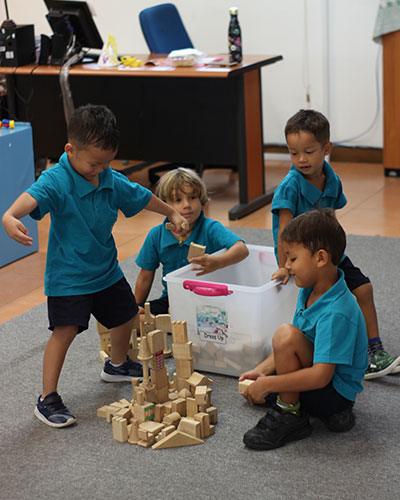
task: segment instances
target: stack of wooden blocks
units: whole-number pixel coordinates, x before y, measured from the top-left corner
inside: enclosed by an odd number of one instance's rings
[[[142,336],[137,359],[143,363],[143,382],[136,378],[132,379],[133,397],[131,401],[124,399],[99,408],[97,414],[112,423],[113,437],[118,441],[158,449],[199,444],[203,443],[205,438],[213,434],[217,420],[217,409],[211,405],[212,379],[193,371],[192,343],[188,341],[186,321],[173,321],[171,325],[172,335],[172,350],[176,365],[176,371],[173,375],[173,380],[169,380],[164,361],[164,344],[163,331],[158,329],[148,332]],[[151,375],[149,371],[149,360],[151,364]]]

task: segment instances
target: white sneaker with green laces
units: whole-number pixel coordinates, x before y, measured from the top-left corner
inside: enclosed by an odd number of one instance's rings
[[[392,357],[385,351],[380,351],[382,352],[372,355],[369,359],[369,364],[364,377],[364,380],[370,380],[376,378],[382,377],[390,373],[396,373],[400,372],[400,356],[396,357]]]

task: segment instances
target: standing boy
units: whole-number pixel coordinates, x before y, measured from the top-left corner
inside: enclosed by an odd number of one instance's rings
[[[362,392],[362,382],[367,363],[367,342],[365,321],[357,302],[345,283],[343,271],[337,267],[345,250],[346,236],[331,209],[309,211],[291,220],[281,234],[282,249],[286,258],[285,267],[300,288],[293,324],[284,324],[279,327],[272,340],[273,353],[252,371],[242,374],[238,380],[251,379],[256,381],[247,388],[244,396],[251,404],[264,402],[268,394],[279,393],[264,417],[244,435],[244,442],[249,448],[263,450],[277,448],[290,441],[298,440],[309,436],[312,431],[308,415],[320,417],[331,431],[341,432],[350,430],[355,422],[352,409],[357,393]]]
[[[103,380],[110,382],[129,380],[133,377],[142,375],[141,366],[130,359],[127,355],[131,331],[137,317],[138,307],[130,287],[119,265],[112,229],[120,209],[129,218],[145,208],[164,215],[170,219],[178,233],[185,219],[172,207],[164,203],[138,184],[132,183],[121,174],[111,169],[109,165],[116,155],[119,142],[119,132],[114,114],[104,106],[87,105],[76,109],[70,119],[68,127],[68,142],[58,164],[43,172],[37,181],[15,201],[1,218],[7,234],[19,243],[29,246],[33,241],[20,219],[28,214],[39,221],[48,212],[51,217],[45,276],[45,293],[48,297],[49,329],[53,331],[44,352],[43,369],[43,389],[35,408],[34,415],[51,427],[67,427],[77,420],[65,406],[57,392],[58,381],[68,348],[77,334],[87,329],[91,313],[110,330],[112,350],[111,359],[105,363],[101,376]]]
[[[336,210],[344,207],[347,201],[343,193],[341,180],[324,158],[331,152],[330,131],[329,123],[325,116],[318,112],[311,110],[301,110],[288,120],[285,129],[285,134],[292,165],[288,174],[279,185],[274,194],[271,209],[273,216],[273,233],[275,245],[275,251],[279,268],[273,275],[271,279],[281,279],[284,284],[289,280],[289,274],[285,266],[286,259],[280,240],[280,236],[286,225],[292,218],[310,209],[329,207]],[[373,290],[369,278],[363,275],[359,268],[355,267],[348,257],[344,256],[339,266],[344,272],[346,282],[350,290],[356,297],[365,319],[367,327],[369,362],[364,379],[371,379],[400,371],[400,356],[392,357],[384,350],[379,332],[377,317],[373,296]]]

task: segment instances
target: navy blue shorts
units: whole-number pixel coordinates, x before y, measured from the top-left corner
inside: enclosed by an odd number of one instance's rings
[[[128,281],[124,277],[111,286],[101,291],[90,294],[66,296],[52,296],[47,298],[48,309],[49,329],[53,331],[55,327],[75,325],[78,326],[78,334],[88,328],[89,321],[91,313],[102,325],[109,329],[122,325],[134,317],[138,312],[138,307],[133,293]]]
[[[350,291],[355,289],[362,285],[370,282],[369,278],[364,275],[359,268],[355,267],[349,258],[346,256],[340,263],[338,267],[343,270],[344,274],[344,278],[347,285]]]
[[[162,314],[168,314],[169,310],[169,301],[168,296],[164,296],[157,299],[152,300],[148,301],[150,304],[150,312],[155,315]],[[142,307],[144,307],[144,303],[139,303],[138,305]]]

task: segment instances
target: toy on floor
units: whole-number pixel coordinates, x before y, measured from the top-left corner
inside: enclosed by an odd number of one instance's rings
[[[137,359],[143,363],[143,382],[136,378],[132,378],[133,398],[130,402],[124,399],[99,408],[96,414],[112,423],[113,438],[118,441],[158,449],[202,444],[205,438],[214,434],[217,417],[217,409],[211,405],[212,379],[193,371],[192,343],[188,341],[186,321],[172,321],[172,349],[175,360],[176,368],[172,381],[169,380],[165,365],[163,352],[164,342],[162,331],[157,329],[146,333],[142,336]],[[148,366],[149,360],[151,364],[151,375]]]

